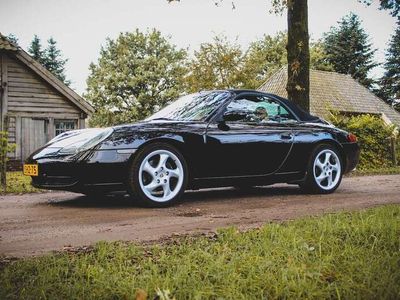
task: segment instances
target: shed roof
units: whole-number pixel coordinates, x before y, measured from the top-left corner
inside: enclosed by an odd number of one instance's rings
[[[398,112],[349,75],[342,74],[334,72],[321,71],[317,70],[310,70],[310,109],[311,113],[322,117],[327,117],[331,111],[336,111],[354,113],[359,113],[382,114],[394,124],[400,127],[400,113]],[[275,94],[287,98],[286,84],[287,82],[287,67],[283,67],[268,78],[265,83],[260,86],[259,90]]]
[[[94,108],[85,100],[80,96],[73,90],[62,82],[54,75],[38,62],[35,60],[26,52],[20,47],[11,42],[4,36],[0,32],[0,51],[5,51],[11,56],[23,63],[45,81],[48,83],[65,97],[73,103],[85,113],[89,115],[94,112]]]

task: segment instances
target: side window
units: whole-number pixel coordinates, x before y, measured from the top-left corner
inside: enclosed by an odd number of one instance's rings
[[[282,122],[292,122],[296,121],[296,117],[283,106],[279,102],[264,96],[254,96],[248,95],[234,100],[227,105],[224,115],[224,121],[232,121],[250,123]]]

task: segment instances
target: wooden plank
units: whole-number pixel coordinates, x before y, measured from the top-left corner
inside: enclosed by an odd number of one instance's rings
[[[65,107],[72,108],[78,111],[79,109],[71,105],[64,101],[57,99],[48,99],[32,98],[32,101],[29,101],[29,99],[21,98],[21,100],[13,98],[12,101],[9,101],[9,105],[24,106],[30,106],[31,104],[34,106],[38,106],[42,105],[46,106],[47,105],[57,107]],[[25,101],[20,101],[23,100]]]
[[[54,118],[49,118],[48,129],[48,140],[50,140],[54,138],[55,136],[55,131]]]
[[[52,107],[55,108],[59,108],[59,110],[61,113],[64,109],[71,110],[74,112],[75,112],[79,113],[80,112],[76,109],[65,103],[61,103],[45,102],[29,102],[31,103],[25,102],[9,102],[9,108],[14,107],[12,108],[21,107],[35,107],[48,108]]]
[[[33,102],[40,103],[49,103],[49,102],[53,103],[66,104],[72,107],[76,107],[73,104],[68,101],[65,100],[60,98],[58,99],[54,98],[54,99],[43,98],[39,98],[21,97],[9,97],[9,102],[14,102],[29,103]]]
[[[16,117],[16,131],[15,129],[16,135],[16,159],[22,161],[21,152],[21,141],[22,143],[21,136],[21,119],[20,117]]]
[[[12,77],[10,73],[9,76],[9,84],[12,85],[20,83],[35,84],[44,84],[44,82],[40,81],[41,80],[35,78],[17,77]]]
[[[21,73],[13,72],[9,72],[9,76],[10,78],[14,78],[31,79],[36,79],[37,81],[38,77],[38,76],[33,74],[32,72],[32,74],[28,73]]]
[[[50,89],[52,88],[47,84],[43,82],[38,81],[34,82],[20,82],[13,80],[9,80],[9,86],[16,87],[24,87],[41,88],[45,88],[51,91],[54,91],[54,89]],[[19,79],[21,79],[20,77]]]
[[[44,93],[38,93],[20,92],[9,92],[9,96],[12,97],[26,97],[39,98],[56,99],[61,99],[61,97],[57,95],[53,95]]]
[[[2,76],[2,80],[1,82],[3,90],[2,94],[1,105],[1,122],[0,129],[4,131],[5,127],[4,121],[8,110],[8,73],[7,58],[4,54],[1,57],[1,61],[2,69],[1,67]]]
[[[48,112],[46,113],[53,112],[62,114],[65,113],[76,113],[76,110],[71,108],[48,107],[32,107],[34,106],[26,107],[22,106],[20,107],[10,106],[9,109],[10,112],[28,112],[32,113],[41,112]],[[77,113],[78,115],[80,114],[78,113]]]
[[[15,73],[26,73],[26,70],[22,68],[10,66],[10,72]]]
[[[36,98],[55,99],[63,99],[58,95],[54,95],[43,93],[39,93],[21,92],[9,92],[9,96],[12,97],[21,97]]]
[[[74,113],[67,113],[47,112],[11,112],[8,114],[13,115],[18,117],[35,118],[42,118],[49,119],[47,118],[64,119],[79,119],[80,114]]]
[[[21,64],[16,61],[16,60],[9,58],[8,61],[9,65],[16,68],[25,68],[24,65]]]
[[[31,93],[36,94],[38,93],[43,94],[52,95],[60,97],[59,95],[50,90],[43,86],[31,87],[23,87],[13,86],[9,86],[9,93],[19,92],[24,93]]]

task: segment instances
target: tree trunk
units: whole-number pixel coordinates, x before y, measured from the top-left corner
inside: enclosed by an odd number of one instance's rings
[[[288,98],[298,104],[302,108],[308,112],[310,111],[309,90],[309,70],[310,62],[309,45],[308,22],[308,9],[307,0],[288,0],[287,3],[288,9],[287,13],[288,31],[287,53],[288,65],[288,78],[286,90],[288,94]]]

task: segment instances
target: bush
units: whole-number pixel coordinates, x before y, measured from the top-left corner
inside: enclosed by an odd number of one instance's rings
[[[330,120],[334,125],[338,127],[354,134],[357,136],[361,149],[360,161],[357,168],[362,170],[382,168],[385,168],[393,166],[391,149],[390,138],[394,136],[395,132],[395,127],[386,125],[382,119],[376,116],[366,114],[362,115],[347,116],[339,113],[334,113]]]
[[[7,154],[15,149],[15,145],[13,144],[9,144],[8,139],[8,132],[2,131],[0,131],[0,187],[4,192],[6,188],[6,164],[8,160]]]

